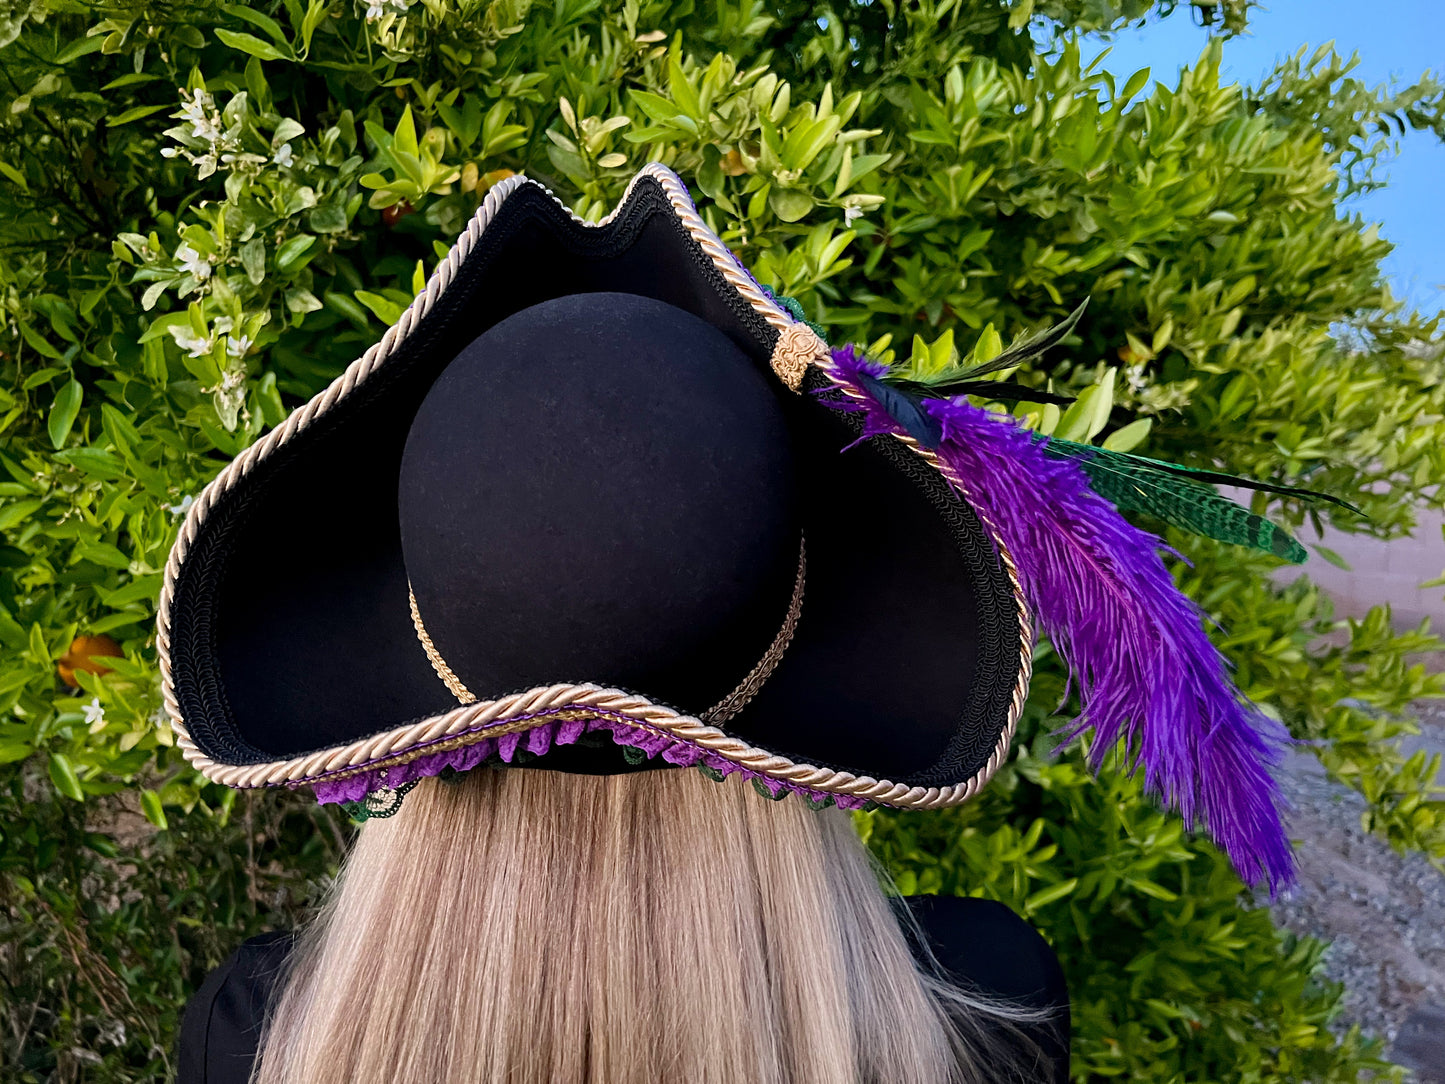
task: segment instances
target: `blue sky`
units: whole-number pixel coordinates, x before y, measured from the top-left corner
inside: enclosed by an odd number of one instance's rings
[[[1260,81],[1280,57],[1290,55],[1303,45],[1316,46],[1332,40],[1343,56],[1358,52],[1361,63],[1353,74],[1372,86],[1395,78],[1407,86],[1428,69],[1445,82],[1445,3],[1440,0],[1274,0],[1251,15],[1250,35],[1224,43],[1222,78],[1251,85]],[[1431,133],[1411,132],[1402,140],[1399,154],[1386,166],[1389,183],[1385,189],[1360,197],[1347,206],[1369,220],[1382,222],[1382,234],[1397,246],[1385,266],[1395,293],[1426,313],[1445,308],[1445,145]],[[1206,32],[1192,22],[1189,12],[1182,9],[1170,18],[1116,35],[1106,67],[1112,72],[1126,74],[1148,66],[1154,79],[1174,84],[1179,67],[1193,64],[1206,43]],[[1088,60],[1103,47],[1102,43],[1085,54]]]

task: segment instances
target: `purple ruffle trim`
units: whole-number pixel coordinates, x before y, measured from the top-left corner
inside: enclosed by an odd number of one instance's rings
[[[641,728],[621,719],[602,717],[556,721],[548,717],[556,712],[539,714],[533,727],[493,738],[480,731],[470,744],[423,755],[403,764],[369,770],[341,779],[312,781],[317,801],[323,804],[360,801],[368,794],[383,787],[395,787],[450,770],[464,773],[488,761],[513,762],[519,749],[541,757],[555,745],[574,745],[585,733],[606,732],[616,744],[636,748],[652,760],[660,757],[667,763],[681,767],[700,767],[720,778],[739,773],[774,799],[794,792],[816,804],[829,801],[843,809],[859,809],[869,804],[865,798],[829,792],[772,778],[681,739]],[[491,725],[495,727],[518,720],[502,720]]]

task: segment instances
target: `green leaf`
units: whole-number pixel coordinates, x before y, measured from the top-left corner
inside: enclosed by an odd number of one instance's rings
[[[76,544],[74,552],[78,558],[98,564],[104,567],[125,570],[130,566],[130,559],[112,544],[95,540],[85,540]]]
[[[79,447],[59,451],[54,455],[57,460],[98,478],[105,479],[116,479],[125,477],[126,473],[125,463],[116,455],[106,450],[89,447]]]
[[[283,118],[276,126],[271,137],[274,145],[292,140],[305,133],[305,127],[299,122],[290,118]]]
[[[0,506],[0,531],[9,530],[22,523],[42,507],[44,503],[43,499],[37,497],[18,501]]]
[[[83,57],[102,50],[106,40],[100,36],[88,36],[73,41],[57,54],[54,62],[60,66],[66,66]]]
[[[1024,910],[1031,913],[1039,908],[1067,897],[1072,894],[1079,884],[1076,877],[1059,882],[1030,895],[1024,902]]]
[[[248,33],[231,31],[223,28],[216,28],[215,33],[220,41],[232,48],[256,57],[261,60],[273,60],[294,59],[289,50],[284,51],[276,46]]]
[[[1352,566],[1336,551],[1326,546],[1317,543],[1310,546],[1316,552],[1328,563],[1344,571],[1353,571]]]
[[[259,11],[241,4],[223,4],[222,8],[226,13],[251,23],[264,31],[277,43],[289,47],[289,44],[280,25],[273,19]]]
[[[993,359],[1003,352],[1003,347],[1001,338],[991,322],[985,326],[969,358],[969,365],[980,365]]]
[[[276,258],[276,264],[278,271],[289,272],[299,265],[303,257],[310,249],[315,242],[315,236],[307,234],[300,234],[289,239],[281,244],[277,251]]]
[[[1054,434],[1067,440],[1087,443],[1089,439],[1097,430],[1091,431],[1097,411],[1097,404],[1103,394],[1103,389],[1098,385],[1093,385],[1081,392],[1077,399],[1064,413]]]
[[[1152,418],[1141,418],[1122,427],[1109,435],[1102,443],[1102,447],[1111,451],[1128,452],[1139,446],[1146,438],[1152,426]]]
[[[382,295],[362,290],[354,291],[354,296],[383,322],[388,325],[394,325],[400,318],[406,307]]]
[[[63,355],[52,345],[33,327],[27,322],[23,322],[18,326],[22,336],[28,344],[44,356],[56,360],[61,360]]]
[[[805,217],[814,207],[814,198],[801,190],[773,188],[769,197],[769,205],[777,217],[785,222],[795,222]]]
[[[149,789],[141,790],[140,799],[140,804],[145,817],[158,828],[162,830],[168,830],[168,821],[159,795],[156,791]]]
[[[72,377],[57,393],[50,412],[47,424],[47,431],[53,448],[58,449],[63,447],[79,412],[83,396],[82,385]]]
[[[29,186],[25,175],[13,166],[3,161],[0,161],[0,173],[10,180],[24,191],[29,191]]]
[[[1126,82],[1118,100],[1122,102],[1127,102],[1133,99],[1143,88],[1150,78],[1151,70],[1148,66],[1133,73]]]
[[[669,61],[669,90],[673,99],[684,113],[695,119],[702,119],[702,107],[697,92],[691,85],[678,61],[674,58]]]
[[[406,105],[397,126],[393,138],[392,149],[403,154],[414,156],[418,155],[418,145],[416,131],[410,105]]]
[[[678,106],[668,99],[656,94],[644,91],[632,90],[630,96],[634,104],[651,119],[661,124],[668,123],[678,116],[681,111]]]
[[[83,802],[85,797],[79,778],[69,760],[64,754],[57,752],[50,755],[48,768],[50,777],[58,792],[64,796],[76,801]]]
[[[126,110],[116,116],[108,117],[106,122],[109,127],[117,127],[148,116],[171,109],[170,105],[139,105]]]
[[[45,367],[31,373],[22,383],[22,390],[27,391],[46,383],[55,376],[68,371],[58,367]]]
[[[347,318],[361,331],[366,331],[369,323],[366,311],[351,298],[345,295],[332,291],[328,291],[324,294],[323,301],[325,306]]]
[[[253,238],[240,247],[240,255],[242,266],[247,275],[249,281],[254,285],[260,285],[264,279],[265,271],[265,242],[260,236]]]

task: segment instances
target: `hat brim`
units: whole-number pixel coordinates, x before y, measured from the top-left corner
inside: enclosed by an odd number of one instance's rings
[[[660,705],[639,692],[573,682],[492,694],[461,707],[436,674],[412,627],[396,512],[397,474],[408,427],[428,388],[460,350],[498,320],[551,298],[595,290],[634,293],[675,305],[717,326],[763,367],[792,320],[701,221],[680,181],[662,166],[640,172],[614,214],[595,226],[578,220],[537,183],[514,177],[496,185],[423,292],[379,342],[326,389],[224,469],[191,506],[168,563],[157,623],[165,701],[186,757],[208,778],[234,787],[313,784],[320,792],[353,794],[521,748],[537,751],[595,729],[674,763],[744,771],[775,792],[782,788],[819,798],[915,807],[955,804],[974,794],[1005,756],[1029,684],[1032,624],[1008,556],[968,504],[909,442],[882,435],[857,442],[861,422],[824,403],[833,385],[826,371],[814,366],[796,394],[779,383],[798,451],[808,563],[806,601],[791,644],[754,699],[723,727],[709,726],[690,714],[702,705]]]

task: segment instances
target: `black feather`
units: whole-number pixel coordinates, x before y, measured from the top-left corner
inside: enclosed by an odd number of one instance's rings
[[[968,380],[935,384],[898,378],[884,377],[885,382],[894,387],[919,397],[930,398],[948,398],[960,395],[974,395],[993,400],[1011,400],[1049,404],[1065,407],[1076,401],[1074,397],[1041,390],[1013,381]]]
[[[1087,297],[1061,323],[1006,350],[998,356],[968,370],[960,376],[971,378],[1013,367],[1038,357],[1059,343],[1070,333],[1081,318],[1089,302]]]
[[[885,382],[865,372],[859,371],[855,379],[872,395],[877,399],[891,417],[923,447],[931,450],[937,448],[943,436],[941,423],[925,412],[918,397]]]

